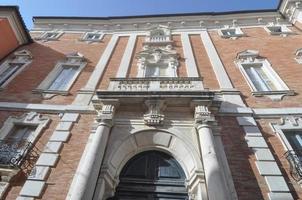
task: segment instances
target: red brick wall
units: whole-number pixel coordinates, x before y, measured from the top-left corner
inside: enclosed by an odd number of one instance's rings
[[[120,65],[120,63],[124,53],[128,40],[129,37],[120,37],[116,45],[112,55],[106,67],[105,72],[103,75],[99,85],[98,88],[103,90],[107,88],[109,84],[110,80],[110,78],[115,78]]]
[[[134,48],[134,52],[130,63],[130,67],[128,75],[129,78],[133,78],[137,77],[138,70],[137,65],[137,61],[136,56],[141,50],[142,52],[143,44],[144,40],[145,42],[145,38],[144,36],[141,36],[137,37],[136,43]]]
[[[81,157],[88,139],[92,125],[94,121],[94,115],[81,115],[78,123],[75,123],[71,130],[71,136],[69,140],[64,145],[61,151],[59,160],[55,168],[51,168],[51,172],[46,182],[46,188],[42,195],[42,199],[48,200],[49,199],[58,200],[65,199],[67,195],[68,191]],[[39,140],[35,145],[39,150],[41,152],[48,141],[59,122],[60,118],[56,115],[43,114],[43,116],[51,117],[51,122],[49,126],[42,132]],[[12,182],[12,187],[10,187],[5,199],[11,200],[15,199],[19,194],[26,179],[24,176],[19,176],[17,180]],[[10,115],[14,115],[14,113],[10,113]]]
[[[200,76],[203,77],[203,83],[205,88],[215,89],[219,89],[219,85],[213,70],[213,68],[210,62],[209,58],[207,54],[204,46],[201,40],[201,39],[200,35],[190,35],[190,40],[195,59],[196,63],[197,64]]]
[[[98,43],[87,44],[86,42],[78,41],[82,34],[63,34],[58,41],[38,42],[28,45],[22,48],[30,51],[33,55],[32,63],[26,67],[23,71],[10,82],[3,91],[0,91],[0,101],[8,101],[32,103],[66,104],[70,104],[74,99],[78,90],[84,87],[94,69],[95,66],[99,60],[111,36],[107,35],[104,38],[102,42]],[[73,85],[70,90],[70,95],[64,96],[59,95],[47,100],[43,99],[40,94],[33,94],[32,90],[37,88],[39,85],[47,76],[55,66],[59,60],[65,59],[65,54],[77,51],[84,55],[88,63],[82,71]]]
[[[282,144],[281,140],[278,138],[277,134],[273,132],[269,124],[272,122],[275,123],[279,123],[279,119],[277,120],[271,120],[263,119],[261,120],[257,120],[258,123],[260,127],[262,133],[269,147],[272,152],[275,159],[280,168],[281,171],[294,198],[295,199],[302,199],[302,192],[301,188],[297,183],[292,177],[290,173],[290,167],[288,162],[285,157],[286,150],[285,149]]]
[[[301,32],[294,28],[291,29],[297,34],[286,37],[269,35],[263,28],[246,28],[242,31],[248,36],[236,39],[238,40],[226,39],[222,39],[215,30],[209,33],[221,59],[232,82],[235,87],[242,92],[242,96],[247,104],[248,106],[265,108],[266,107],[290,107],[301,106],[302,96],[298,94],[302,92],[302,83],[300,80],[300,75],[302,72],[301,64],[298,64],[295,60],[295,51],[299,48],[301,48],[302,37],[301,36]],[[245,49],[258,50],[261,56],[266,57],[271,64],[273,68],[283,81],[287,84],[290,89],[294,90],[297,94],[296,96],[285,97],[283,101],[275,102],[268,98],[264,97],[255,97],[251,95],[251,91],[243,76],[234,63],[237,53],[247,50]]]
[[[181,36],[179,35],[173,35],[172,37],[173,43],[174,41],[173,45],[174,49],[175,49],[179,56],[179,67],[178,65],[177,71],[178,77],[187,77],[187,71],[185,63],[185,58],[183,53],[183,49],[181,41]]]
[[[19,44],[17,39],[14,33],[8,20],[3,18],[0,18],[0,36],[1,34],[0,41],[1,46],[0,51],[0,60],[11,52],[16,48],[17,48]]]
[[[221,128],[221,136],[229,166],[230,168],[233,180],[238,197],[238,199],[242,200],[261,199],[267,199],[268,188],[267,187],[264,179],[259,173],[256,167],[255,162],[256,158],[250,148],[248,147],[244,137],[245,136],[244,131],[237,123],[236,118],[232,117],[218,117],[217,119]]]

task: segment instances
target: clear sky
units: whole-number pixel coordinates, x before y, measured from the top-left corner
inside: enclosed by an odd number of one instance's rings
[[[194,12],[216,12],[240,10],[274,9],[278,6],[280,0],[0,0],[0,5],[18,5],[22,16],[28,28],[32,28],[32,16],[87,16],[94,17],[117,16],[142,15],[157,14],[187,13]]]

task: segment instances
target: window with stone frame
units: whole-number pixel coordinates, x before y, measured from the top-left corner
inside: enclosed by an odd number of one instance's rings
[[[277,135],[280,139],[283,145],[285,152],[286,150],[285,156],[291,166],[290,171],[291,169],[291,174],[295,180],[299,182],[300,184],[302,181],[302,121],[301,117],[295,116],[288,116],[286,117],[282,117],[280,121],[280,122],[275,123],[271,123],[271,126],[273,130]]]
[[[4,87],[20,73],[32,60],[32,56],[30,52],[26,50],[22,50],[14,53],[14,57],[6,60],[3,64],[0,65],[0,89]]]
[[[251,50],[247,50],[238,54],[237,57],[236,64],[239,68],[251,89],[254,96],[263,96],[265,95],[269,97],[274,100],[281,100],[284,95],[294,95],[294,92],[288,88],[286,84],[282,80],[279,76],[274,70],[268,60],[260,56],[259,55],[258,51]]]
[[[238,27],[225,27],[227,28],[220,29],[218,30],[218,34],[223,38],[231,38],[236,39],[236,38],[244,36],[244,34],[240,28]]]
[[[63,32],[62,31],[54,30],[52,31],[46,31],[42,33],[39,37],[35,38],[36,40],[49,41],[54,40],[58,40],[63,34]]]
[[[48,124],[50,120],[34,112],[30,112],[19,117],[9,117],[5,122],[3,126],[0,131],[0,166],[5,167],[15,167],[20,168],[25,161],[27,155],[32,149],[34,144],[42,131]]]
[[[82,70],[85,66],[87,64],[84,57],[79,53],[71,53],[66,56],[66,60],[60,61],[58,62],[54,68],[44,80],[38,87],[38,88],[34,91],[43,93],[64,94],[68,94],[69,90]]]
[[[293,33],[292,32],[286,25],[274,24],[272,23],[264,27],[264,28],[269,34],[273,35],[277,35],[286,36]]]
[[[86,32],[83,36],[81,40],[84,41],[97,42],[102,40],[103,36],[103,34],[98,32]]]

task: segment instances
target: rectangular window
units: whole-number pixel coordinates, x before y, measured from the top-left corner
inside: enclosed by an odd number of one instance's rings
[[[286,138],[294,151],[295,151],[296,155],[298,155],[302,160],[302,131],[298,131],[300,130],[296,131],[284,131],[284,133],[286,137]]]
[[[25,125],[14,125],[12,129],[4,139],[0,141],[0,165],[20,166],[20,165],[25,157],[25,156],[30,150],[32,148],[31,143],[34,136],[34,132],[36,131],[37,126]]]
[[[273,91],[277,90],[277,89],[273,82],[267,73],[264,69],[263,65],[260,63],[258,64],[244,64],[242,65],[246,73],[253,84],[257,91]]]
[[[86,39],[89,40],[96,40],[100,39],[101,35],[99,34],[92,33],[88,33]]]
[[[147,66],[146,68],[146,72],[145,77],[168,77],[167,68],[169,67],[160,66],[162,67],[156,66]]]
[[[58,33],[56,33],[48,32],[47,34],[46,32],[45,38],[49,39],[53,39],[57,37],[58,35]]]
[[[231,36],[236,35],[236,30],[234,29],[228,29],[224,30],[221,30],[222,34],[225,36]]]
[[[76,66],[62,65],[62,69],[61,70],[57,76],[49,86],[48,90],[67,90],[69,85],[71,81],[74,77],[78,70],[78,66]]]
[[[0,75],[0,86],[1,86],[11,77],[23,66],[23,63],[11,63],[7,64],[9,65]]]

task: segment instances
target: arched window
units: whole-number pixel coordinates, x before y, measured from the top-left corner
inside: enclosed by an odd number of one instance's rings
[[[126,200],[135,199],[162,200],[166,199],[183,200],[187,200],[188,196],[187,191],[185,185],[185,175],[182,169],[176,160],[171,156],[161,152],[155,151],[148,151],[139,154],[132,158],[125,166],[121,172],[119,178],[120,182],[116,190],[116,195],[112,199]]]

